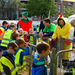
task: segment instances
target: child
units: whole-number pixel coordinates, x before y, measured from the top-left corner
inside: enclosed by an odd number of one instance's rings
[[[7,48],[7,46],[11,38],[11,35],[14,30],[15,32],[15,26],[14,25],[10,25],[6,32],[5,32],[2,42],[1,40],[1,45],[0,43],[2,51],[6,50]]]
[[[41,39],[43,39],[42,35],[43,35],[41,31],[39,34],[40,39],[39,37],[38,41],[40,42],[44,41]]]
[[[28,42],[27,35],[28,34],[27,31],[24,31],[23,33],[25,42]]]
[[[21,28],[18,29],[19,35],[19,37],[22,37],[23,31],[23,29]]]
[[[41,31],[39,35],[40,39],[39,37],[39,42],[43,41],[49,44],[50,46],[50,39],[46,37],[42,36],[44,37],[41,36],[43,35]],[[45,32],[44,34],[46,34]]]
[[[33,31],[32,29],[29,29],[29,33],[30,37],[29,40],[31,44],[35,44],[34,43]]]
[[[18,45],[16,43],[12,42],[11,41],[8,45],[7,50],[4,51],[2,55],[1,62],[1,71],[2,75],[18,75],[16,74],[17,72],[16,71],[14,59],[13,53],[14,55],[17,49],[18,49]]]
[[[26,71],[25,73],[26,69],[26,60],[25,56],[28,55],[29,55],[29,48],[24,49],[25,47],[25,42],[22,38],[18,38],[20,39],[17,39],[16,43],[17,43],[19,47],[17,51],[16,52],[15,57],[15,61],[16,69],[18,73],[18,74],[22,74],[26,75]],[[23,72],[24,72],[24,73],[23,74]]]
[[[16,43],[17,38],[18,40],[19,34],[19,33],[15,31],[11,34],[11,38],[13,38],[9,41],[11,42],[15,42]]]
[[[37,44],[37,48],[38,54],[37,53],[34,57],[32,71],[32,75],[47,75],[47,71],[45,63],[45,57],[46,59],[49,53],[49,50],[50,48],[48,44],[44,42],[40,42]]]

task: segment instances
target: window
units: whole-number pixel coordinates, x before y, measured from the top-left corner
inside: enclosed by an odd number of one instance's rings
[[[61,7],[62,6],[58,5],[58,12],[61,13]]]
[[[0,8],[1,6],[1,1],[0,3]]]
[[[35,20],[39,19],[37,18],[39,17],[35,16]]]
[[[68,10],[70,10],[70,6],[68,6]]]
[[[54,1],[57,2],[57,0]]]
[[[8,17],[7,12],[4,13],[4,14],[5,19],[6,18]]]
[[[11,11],[11,18],[14,18],[14,11]]]
[[[66,8],[66,6],[63,6],[63,8]],[[64,9],[63,12],[64,13],[65,13]]]
[[[63,3],[63,0],[61,0],[61,3]]]
[[[0,19],[2,17],[2,13],[0,11]]]
[[[52,21],[56,20],[55,19],[55,14],[53,18],[52,16]]]
[[[68,2],[68,6],[69,5],[73,4],[73,2]]]

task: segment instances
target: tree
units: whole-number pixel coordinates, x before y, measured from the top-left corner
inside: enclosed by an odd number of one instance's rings
[[[63,8],[64,14],[67,18],[68,17],[74,14],[75,10],[74,11],[72,7],[70,7],[70,10],[68,10],[65,8]]]
[[[2,19],[4,19],[4,13],[7,12],[8,12],[8,16],[10,19],[11,15],[10,17],[11,11],[16,12],[16,10],[21,10],[21,7],[24,7],[24,3],[21,3],[20,0],[1,0],[0,3],[0,12],[2,15]]]
[[[28,3],[26,4],[26,8],[29,14],[29,15],[36,16],[34,15],[39,16],[41,16],[41,18],[43,14],[45,18],[46,17],[47,17],[50,9],[50,15],[52,16],[57,13],[56,7],[57,7],[54,2],[56,0],[28,0]]]

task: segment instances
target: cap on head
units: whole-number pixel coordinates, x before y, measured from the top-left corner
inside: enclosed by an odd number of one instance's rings
[[[23,12],[22,14],[27,17],[28,17],[28,12]]]

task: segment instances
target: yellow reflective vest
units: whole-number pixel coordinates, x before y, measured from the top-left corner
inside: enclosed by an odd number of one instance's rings
[[[22,69],[26,70],[26,59],[24,55],[23,57],[23,62],[22,66],[19,62],[20,58],[20,53],[24,50],[20,49],[19,49],[15,56],[15,61],[16,69],[19,75],[22,71]]]
[[[7,47],[8,44],[11,38],[11,35],[13,30],[9,29],[5,32],[3,39],[1,43],[1,46],[6,47]]]
[[[13,64],[12,64],[10,60],[3,56],[1,59],[1,64],[2,62],[1,67],[1,71],[2,75],[6,75],[3,69],[3,68],[2,64],[6,66],[10,69],[11,75],[16,75],[16,69]]]
[[[33,44],[34,43],[34,39],[33,36],[30,36],[30,43]]]

